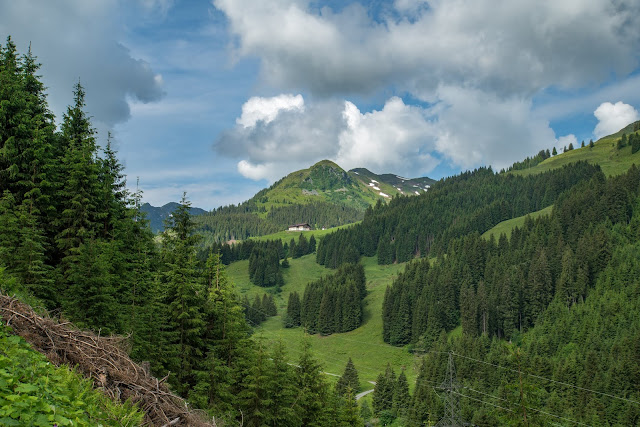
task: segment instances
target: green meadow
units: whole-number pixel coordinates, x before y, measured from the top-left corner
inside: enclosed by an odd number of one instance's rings
[[[290,268],[284,270],[285,283],[280,293],[274,293],[278,315],[268,319],[255,329],[255,336],[268,344],[281,339],[287,346],[290,358],[293,363],[299,356],[301,346],[304,340],[308,340],[317,359],[321,361],[324,371],[332,374],[341,375],[350,356],[358,372],[362,390],[374,388],[368,381],[375,381],[377,375],[383,372],[389,362],[398,373],[404,368],[410,384],[414,383],[418,370],[418,359],[405,348],[394,347],[384,343],[382,339],[382,306],[385,290],[404,268],[404,264],[379,266],[375,257],[362,259],[367,279],[367,287],[368,293],[364,301],[364,321],[362,326],[353,331],[325,336],[306,334],[302,328],[287,329],[283,327],[283,315],[286,311],[288,297],[291,292],[296,291],[302,296],[306,284],[323,276],[334,272],[315,263],[315,253],[299,258],[290,260]],[[255,294],[261,295],[272,290],[255,286],[250,283],[248,276],[248,261],[240,261],[230,265],[227,270],[229,276],[241,294],[247,294],[251,301]]]
[[[529,216],[533,219],[543,215],[550,215],[554,206],[550,204],[550,206],[534,212],[525,215],[500,222],[495,226],[482,234],[482,238],[489,239],[493,235],[496,240],[499,239],[500,235],[504,233],[509,239],[512,231],[516,227],[523,227],[526,217]]]
[[[286,231],[286,230],[271,234],[261,236],[257,237],[251,237],[252,240],[260,241],[273,240],[281,240],[287,243],[293,238],[297,240],[301,232],[308,239],[313,235],[316,240],[323,237],[328,234],[333,232],[339,229],[348,227],[358,223],[352,223],[322,230],[298,231]]]
[[[579,147],[552,157],[531,168],[509,172],[515,174],[524,176],[540,173],[559,168],[568,164],[583,160],[595,164],[599,164],[606,176],[613,176],[621,174],[627,171],[633,164],[640,165],[640,152],[631,155],[631,146],[627,146],[619,150],[617,148],[617,142],[620,138],[619,133],[603,138],[594,143],[594,147],[590,148],[588,144],[584,147]]]

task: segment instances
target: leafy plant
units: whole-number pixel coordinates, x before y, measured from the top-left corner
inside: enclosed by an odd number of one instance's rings
[[[142,423],[143,415],[133,403],[127,402],[122,404],[114,402],[93,389],[90,381],[80,378],[77,373],[66,367],[55,367],[41,354],[34,351],[21,337],[8,334],[9,329],[0,323],[0,426],[21,426],[25,425],[49,427],[53,425],[64,426],[136,426]]]

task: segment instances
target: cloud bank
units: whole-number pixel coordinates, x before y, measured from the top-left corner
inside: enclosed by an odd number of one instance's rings
[[[429,108],[406,104],[398,97],[389,97],[382,109],[362,113],[353,102],[323,101],[306,104],[302,96],[284,95],[268,98],[253,97],[242,107],[242,114],[234,128],[223,133],[216,141],[214,147],[218,153],[238,159],[237,170],[245,177],[256,180],[265,179],[272,182],[292,171],[307,167],[321,159],[331,159],[346,169],[365,167],[379,173],[392,172],[410,176],[424,176],[433,170],[442,159],[462,168],[469,168],[478,164],[490,164],[498,169],[510,165],[523,149],[533,153],[557,144],[555,135],[545,119],[532,117],[530,103],[520,99],[500,100],[495,98],[491,105],[478,93],[451,88],[442,88],[438,94],[441,102]],[[499,128],[500,139],[495,139]]]
[[[516,2],[505,0],[435,0],[431,1],[397,0],[394,9],[377,20],[371,18],[371,11],[355,2],[336,13],[329,8],[314,8],[311,1],[299,0],[214,0],[213,4],[227,15],[236,43],[237,54],[261,58],[264,77],[279,88],[309,89],[313,94],[326,95],[374,92],[390,83],[429,100],[440,85],[464,85],[503,95],[530,94],[548,86],[577,87],[607,78],[610,73],[625,74],[633,70],[638,61],[638,42],[640,38],[640,3],[634,0],[577,0],[566,2],[551,0],[523,0]]]
[[[118,12],[119,3],[115,0],[92,2],[81,0],[65,0],[61,1],[34,0],[30,1],[0,1],[0,35],[3,39],[10,34],[21,52],[25,52],[30,42],[34,53],[43,64],[42,70],[43,80],[48,89],[50,106],[59,120],[73,98],[72,93],[73,86],[79,79],[86,90],[87,109],[94,119],[109,127],[128,120],[130,116],[129,98],[146,103],[159,100],[163,95],[163,85],[161,76],[155,73],[147,62],[135,58],[127,48],[114,38],[114,34],[121,34]],[[150,8],[157,2],[146,0],[146,5]],[[166,0],[158,2],[166,5]]]
[[[307,0],[213,0],[213,5],[227,15],[235,56],[259,58],[263,79],[277,91],[309,93],[312,102],[293,104],[291,95],[248,101],[236,126],[217,138],[216,151],[239,159],[238,170],[247,178],[272,180],[326,157],[347,168],[362,166],[381,172],[393,172],[414,176],[428,174],[441,161],[462,169],[489,164],[498,170],[541,150],[577,141],[575,135],[556,135],[549,125],[551,105],[536,111],[534,98],[545,91],[578,93],[583,88],[596,87],[614,76],[625,76],[637,68],[640,57],[640,3],[634,0],[574,0],[566,3],[553,0],[524,0],[516,2],[505,0],[396,0],[376,11],[354,2],[336,11]],[[352,101],[337,102],[337,98],[363,97],[382,98],[387,100],[378,110],[363,113]],[[614,126],[613,112],[605,112],[598,129]],[[410,105],[388,92],[412,96],[420,105]],[[251,114],[264,114],[263,120],[254,119]]]

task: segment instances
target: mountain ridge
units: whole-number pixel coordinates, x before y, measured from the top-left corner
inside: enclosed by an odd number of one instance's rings
[[[329,228],[359,221],[364,217],[365,210],[379,202],[384,202],[398,195],[414,195],[426,192],[436,180],[426,177],[409,179],[393,174],[378,175],[364,168],[359,168],[347,171],[330,160],[322,160],[307,168],[292,172],[257,193],[251,198],[237,205],[224,206],[196,218],[205,239],[211,238],[215,242],[244,239],[272,233],[283,230],[293,223],[308,223],[314,228]]]

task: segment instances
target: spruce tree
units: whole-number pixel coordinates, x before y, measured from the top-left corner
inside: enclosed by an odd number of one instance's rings
[[[323,377],[321,366],[313,357],[310,346],[309,341],[303,341],[301,355],[296,366],[296,382],[298,389],[298,397],[294,407],[298,418],[302,421],[300,425],[309,426],[319,426],[329,425],[325,412],[325,408],[328,398],[328,387]]]
[[[346,391],[343,398],[343,405],[341,409],[338,424],[339,426],[350,427],[364,427],[364,423],[360,415],[360,413],[356,399],[355,391],[349,387]]]
[[[197,263],[195,247],[198,237],[193,234],[194,226],[190,213],[190,202],[186,199],[186,192],[182,197],[179,207],[174,211],[170,226],[163,234],[163,256],[165,264],[165,268],[163,280],[166,288],[165,297],[172,336],[170,347],[173,353],[172,359],[170,364],[172,372],[176,372],[174,383],[178,392],[185,393],[195,382],[195,370],[198,365],[198,360],[204,355],[205,347],[203,339],[206,326],[205,315],[206,292],[197,270]]]
[[[378,375],[374,389],[372,402],[374,414],[379,415],[384,411],[389,411],[392,409],[393,403],[394,392],[396,384],[396,380],[395,373],[388,363],[385,372]]]
[[[301,307],[300,298],[297,292],[293,291],[295,292],[290,293],[287,306],[287,312],[285,318],[285,327],[289,328],[293,327],[297,327],[301,325]]]
[[[407,415],[410,404],[409,386],[403,369],[396,381],[394,389],[392,410],[393,410],[397,417],[404,417]]]
[[[294,373],[294,369],[287,361],[284,342],[278,341],[275,345],[271,354],[271,369],[268,375],[267,393],[270,398],[267,408],[268,417],[266,423],[267,425],[275,427],[300,425],[301,420],[295,409],[295,404],[298,397],[298,392],[295,381]]]
[[[341,396],[345,396],[349,388],[356,394],[360,387],[359,380],[357,370],[356,370],[351,358],[350,357],[347,363],[343,375],[339,379],[336,384],[335,389],[337,394]]]

